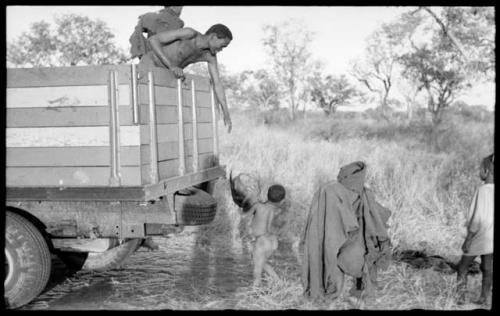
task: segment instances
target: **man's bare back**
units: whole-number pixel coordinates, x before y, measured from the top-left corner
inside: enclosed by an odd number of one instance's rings
[[[182,68],[182,69],[193,63],[204,61],[207,61],[207,56],[205,55],[210,53],[209,50],[197,48],[195,44],[196,38],[190,39],[183,39],[175,41],[169,44],[161,47],[164,54],[169,60],[172,66]],[[152,50],[143,57],[144,60],[141,60],[141,64],[146,65],[152,65],[155,67],[164,67],[164,65],[156,54]]]

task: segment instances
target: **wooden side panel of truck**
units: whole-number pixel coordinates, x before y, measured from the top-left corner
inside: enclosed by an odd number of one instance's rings
[[[154,184],[159,181],[180,176],[178,105],[177,81],[165,70],[155,69],[152,78],[148,78],[148,73],[138,70],[136,80],[132,80],[132,66],[120,66],[72,67],[29,69],[9,69],[7,75],[7,118],[6,187],[88,187],[117,186],[127,187]],[[193,159],[197,159],[199,171],[216,165],[214,149],[213,121],[210,85],[206,78],[189,76],[182,88],[185,175],[193,172]],[[197,155],[193,158],[193,136],[192,87],[195,83],[195,99],[197,111]],[[151,161],[150,104],[151,100],[155,106],[154,121],[156,132],[154,143],[156,155]],[[150,80],[154,81],[152,94],[150,94]],[[114,136],[113,132],[113,119],[117,120]],[[152,171],[157,173],[156,180],[152,175]],[[117,112],[112,111],[114,102]]]

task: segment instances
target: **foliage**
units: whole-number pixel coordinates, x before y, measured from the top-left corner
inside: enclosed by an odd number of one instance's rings
[[[402,74],[419,82],[419,89],[424,88],[427,93],[428,97],[427,107],[432,115],[433,121],[436,124],[440,123],[442,118],[442,110],[450,105],[461,91],[470,86],[466,76],[463,72],[459,62],[457,62],[455,52],[441,52],[434,47],[429,48],[425,47],[418,48],[413,52],[402,56],[401,61],[406,67]]]
[[[51,29],[50,24],[44,21],[33,23],[29,31],[24,33],[7,46],[7,60],[13,67],[46,67],[109,64],[127,62],[127,57],[123,50],[116,47],[113,41],[114,35],[110,30],[106,23],[98,19],[93,20],[85,16],[74,14],[67,14],[55,18],[55,30]]]
[[[472,48],[477,41],[471,39],[475,37],[487,42],[491,32],[491,25],[488,21],[487,11],[477,9],[476,16],[482,15],[477,12],[482,12],[483,24],[479,27],[475,24],[469,24],[463,19],[456,18],[467,15],[470,9],[448,7],[444,8],[437,13],[425,6],[415,11],[406,14],[401,17],[400,24],[408,23],[411,27],[401,28],[408,33],[398,36],[406,39],[410,44],[410,48],[400,56],[399,60],[404,68],[402,75],[413,81],[417,84],[417,91],[422,90],[427,93],[427,107],[432,116],[433,121],[436,125],[442,121],[442,113],[445,108],[449,107],[459,94],[471,87],[471,82],[480,69],[486,70],[486,64],[492,64],[489,55],[480,57],[475,54]],[[485,31],[490,25],[490,32]],[[472,58],[467,57],[471,53]],[[485,33],[480,32],[484,29]]]
[[[293,19],[274,25],[265,25],[263,28],[264,33],[263,44],[269,55],[271,61],[271,65],[278,82],[288,99],[291,118],[295,119],[297,112],[301,105],[305,106],[309,94],[307,82],[307,78],[311,75],[313,64],[309,47],[311,41],[313,37],[313,33],[308,31],[303,21]]]
[[[389,25],[385,24],[379,29],[373,32],[368,39],[365,51],[365,59],[352,62],[352,67],[351,74],[365,86],[370,91],[379,95],[380,101],[380,106],[384,109],[387,105],[387,101],[392,87],[397,57],[396,47],[401,44],[391,40],[390,33],[392,29]]]
[[[249,71],[245,72],[245,82],[246,86],[242,92],[242,97],[248,100],[249,105],[255,107],[260,107],[265,110],[279,109],[281,91],[276,79],[272,75],[271,73],[264,69],[260,69],[256,71]]]
[[[427,7],[420,7],[426,12],[431,15],[439,26],[441,35],[449,39],[448,44],[460,52],[460,57],[464,60],[464,65],[469,74],[479,79],[494,80],[495,74],[495,14],[494,7],[444,7],[440,15],[436,14],[433,10]]]
[[[350,83],[345,75],[338,76],[336,77],[331,75],[323,76],[317,72],[310,80],[311,88],[311,100],[317,104],[324,112],[327,116],[334,113],[339,105],[345,104],[350,99],[360,94],[355,87]]]
[[[225,90],[226,97],[228,102],[228,106],[232,108],[240,105],[245,102],[245,101],[241,94],[242,92],[242,84],[245,77],[244,73],[239,73],[234,74],[229,72],[224,64],[220,63],[218,65],[219,75],[223,86]],[[206,78],[210,76],[209,75],[207,64],[203,62],[199,62],[190,65],[185,68],[185,73],[193,75],[201,76]]]

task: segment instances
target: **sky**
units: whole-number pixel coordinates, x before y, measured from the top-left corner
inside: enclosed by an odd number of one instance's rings
[[[231,72],[267,67],[267,59],[262,42],[262,27],[266,24],[275,24],[294,18],[302,20],[310,31],[315,34],[310,47],[314,58],[322,60],[325,64],[325,71],[334,74],[346,73],[350,60],[363,54],[366,38],[382,23],[391,21],[401,13],[411,9],[411,7],[357,7],[299,6],[184,6],[181,16],[186,25],[204,33],[212,24],[221,23],[229,27],[233,34],[233,40],[227,48],[218,54],[218,60]],[[69,13],[77,13],[105,21],[116,36],[116,44],[128,51],[130,46],[128,40],[138,20],[138,16],[144,13],[161,10],[162,6],[7,6],[6,38],[8,42],[29,30],[30,24],[42,20],[52,22],[54,16]],[[489,105],[494,104],[494,86],[489,85],[487,92],[483,89],[476,93],[476,98],[483,98],[477,102]]]

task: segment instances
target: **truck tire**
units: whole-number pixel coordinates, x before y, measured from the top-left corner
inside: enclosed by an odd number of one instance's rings
[[[210,194],[211,195],[213,195],[215,187],[216,181],[217,180],[210,180],[212,181],[207,181],[200,184],[195,187],[198,188]]]
[[[209,224],[215,218],[217,207],[217,201],[208,193],[200,189],[194,187],[181,191],[183,193],[176,193],[174,196],[174,201],[175,211],[177,215],[177,224],[186,226],[195,225],[200,225]]]
[[[57,254],[60,259],[72,270],[76,271],[80,270],[89,271],[104,271],[120,267],[123,262],[134,252],[139,248],[143,240],[139,238],[135,238],[126,241],[120,245],[103,252],[73,252],[59,251]]]
[[[7,308],[13,309],[24,305],[28,303],[42,292],[46,286],[49,280],[51,271],[51,254],[46,241],[39,230],[27,219],[13,212],[7,211],[6,214],[5,249],[5,263],[4,300]]]

